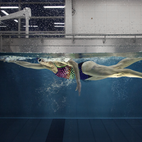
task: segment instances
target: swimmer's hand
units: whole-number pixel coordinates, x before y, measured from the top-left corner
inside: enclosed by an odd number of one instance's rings
[[[10,60],[6,58],[2,59],[3,62],[8,62],[6,63],[14,62],[14,60]]]
[[[77,82],[77,86],[75,91],[77,91],[77,89],[80,97],[81,89],[81,82],[79,82],[81,81]]]

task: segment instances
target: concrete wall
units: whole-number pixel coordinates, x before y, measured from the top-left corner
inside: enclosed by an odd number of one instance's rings
[[[75,13],[72,17],[72,20],[66,21],[66,25],[68,25],[70,21],[74,25],[71,27],[73,31],[74,34],[84,34],[82,33],[89,34],[134,34],[138,34],[142,33],[142,1],[140,0],[73,0],[73,9],[75,9]],[[67,12],[65,16],[70,16]],[[66,0],[67,3],[68,0]]]

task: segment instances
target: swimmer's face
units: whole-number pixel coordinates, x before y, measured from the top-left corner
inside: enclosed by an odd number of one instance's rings
[[[44,61],[44,59],[40,58],[38,58],[38,61],[39,63],[48,67],[52,65],[52,62],[48,61],[50,62]]]
[[[44,60],[40,58],[38,58],[38,62],[40,63],[44,62]]]

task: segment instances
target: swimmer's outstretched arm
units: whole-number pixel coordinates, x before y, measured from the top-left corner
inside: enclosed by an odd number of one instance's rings
[[[40,64],[27,62],[23,61],[10,61],[8,62],[14,63],[21,66],[26,68],[37,69],[46,69],[46,67],[44,67],[44,66]]]
[[[77,86],[76,91],[77,89],[80,97],[81,90],[81,86],[80,77],[78,66],[78,65],[75,61],[71,60],[67,61],[72,65],[75,73],[77,84]]]

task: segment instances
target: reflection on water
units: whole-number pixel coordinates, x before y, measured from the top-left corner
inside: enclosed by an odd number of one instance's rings
[[[136,52],[131,53],[133,52],[129,52],[127,53],[77,53],[73,54],[63,53],[55,53],[57,54],[53,53],[49,54],[50,53],[0,53],[0,56],[19,56],[25,58],[25,57],[28,58],[28,57],[31,58],[39,58],[37,57],[46,58],[50,58],[65,57],[69,57],[73,59],[75,58],[79,59],[77,58],[85,58],[100,57],[110,57],[114,56],[118,57],[116,56],[121,57],[142,57],[142,53],[140,52],[134,53]]]

